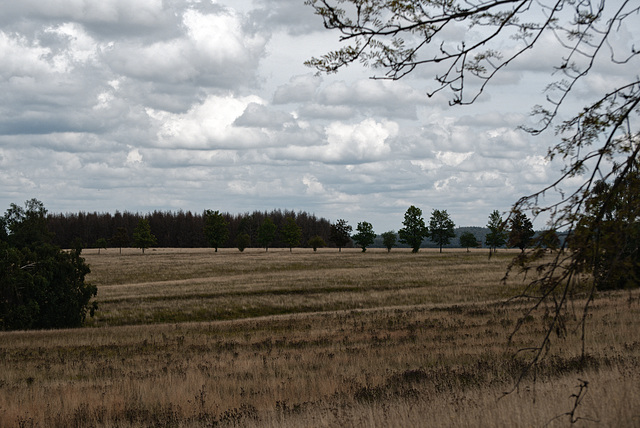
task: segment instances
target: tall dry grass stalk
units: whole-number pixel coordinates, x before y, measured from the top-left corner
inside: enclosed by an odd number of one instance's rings
[[[579,335],[559,336],[544,361],[511,392],[526,363],[526,355],[515,351],[539,342],[545,320],[529,319],[511,346],[506,339],[522,313],[524,302],[503,302],[519,288],[519,282],[499,283],[509,256],[487,259],[486,254],[457,252],[436,253],[329,251],[213,252],[209,250],[174,251],[160,249],[144,256],[106,254],[86,256],[93,269],[91,280],[98,284],[102,314],[89,329],[0,333],[0,427],[27,426],[50,427],[87,426],[105,427],[294,426],[458,426],[566,426],[570,417],[597,420],[602,426],[638,426],[640,422],[640,340],[637,333],[640,322],[640,292],[610,292],[597,298],[589,318],[587,355],[582,359]],[[589,381],[586,396],[573,415],[562,415],[573,409],[573,395],[583,380]],[[161,323],[163,317],[181,321]]]

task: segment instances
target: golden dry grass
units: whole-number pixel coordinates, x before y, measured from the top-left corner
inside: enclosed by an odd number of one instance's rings
[[[89,279],[98,285],[101,313],[87,329],[0,333],[0,426],[65,427],[69,426],[132,427],[266,426],[481,427],[567,426],[570,416],[554,417],[569,411],[580,379],[589,381],[587,394],[575,415],[582,427],[597,419],[599,426],[640,426],[640,336],[640,295],[637,291],[602,294],[596,301],[588,321],[587,358],[581,361],[578,335],[555,338],[548,358],[509,395],[526,362],[524,354],[513,357],[518,348],[538,344],[544,325],[539,319],[528,320],[512,346],[506,340],[523,311],[523,302],[503,302],[522,285],[516,280],[506,285],[499,283],[510,256],[505,251],[489,261],[486,254],[451,250],[441,255],[435,252],[376,251],[294,250],[247,251],[157,250],[141,256],[131,250],[85,255],[93,270]]]
[[[443,254],[427,250],[414,255],[408,250],[395,250],[390,253],[379,249],[371,249],[365,253],[355,249],[339,251],[326,249],[315,252],[309,249],[296,249],[294,253],[280,249],[265,250],[251,249],[239,254],[238,250],[224,249],[215,254],[212,249],[174,250],[159,249],[143,255],[138,251],[128,248],[122,256],[116,251],[86,256],[94,271],[89,279],[99,287],[100,312],[90,325],[108,325],[165,322],[204,321],[215,319],[230,319],[290,313],[426,304],[458,303],[494,300],[514,295],[519,283],[497,286],[513,254],[505,251],[489,260],[486,252],[449,251]],[[177,300],[181,310],[175,309]]]

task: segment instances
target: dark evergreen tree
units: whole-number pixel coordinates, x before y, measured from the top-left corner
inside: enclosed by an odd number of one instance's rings
[[[501,247],[506,244],[507,240],[508,234],[505,223],[502,219],[500,214],[498,210],[494,210],[489,216],[489,221],[487,225],[489,232],[485,238],[486,245],[490,248],[490,253],[495,252],[497,248]]]
[[[511,247],[515,247],[520,248],[523,252],[529,245],[535,233],[533,229],[533,224],[525,214],[518,210],[514,210],[509,217],[509,226],[508,245]]]

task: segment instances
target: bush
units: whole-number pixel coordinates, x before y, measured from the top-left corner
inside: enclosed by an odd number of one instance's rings
[[[242,252],[251,244],[251,240],[249,235],[246,233],[240,233],[237,237],[236,241],[238,250]]]
[[[315,236],[309,239],[308,244],[313,250],[314,252],[318,250],[316,249],[320,247],[325,247],[326,245],[325,241],[319,235],[315,235]]]

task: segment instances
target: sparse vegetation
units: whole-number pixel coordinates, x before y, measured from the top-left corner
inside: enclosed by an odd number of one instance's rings
[[[570,335],[555,339],[561,342],[521,384],[518,390],[499,400],[503,393],[512,389],[524,363],[516,351],[538,342],[545,320],[527,319],[510,347],[506,340],[527,304],[504,301],[521,287],[521,279],[513,278],[503,286],[499,281],[515,252],[505,250],[488,260],[484,252],[462,249],[440,254],[430,249],[408,258],[409,249],[370,249],[365,258],[359,250],[321,250],[321,257],[310,249],[296,251],[250,249],[242,253],[224,248],[213,258],[214,249],[153,249],[154,257],[145,257],[134,249],[98,254],[95,248],[84,255],[93,270],[88,279],[99,287],[99,310],[88,329],[0,333],[0,426],[192,427],[207,426],[424,426],[425,421],[437,421],[437,426],[541,426],[558,416],[549,426],[566,426],[573,401],[570,395],[578,393],[583,379],[589,381],[587,392],[573,417],[597,419],[604,426],[632,426],[638,422],[640,398],[639,292],[608,292],[594,303],[586,359],[580,359],[581,338]]]

